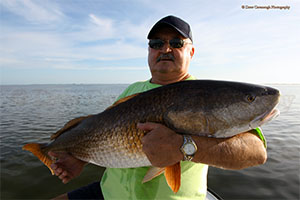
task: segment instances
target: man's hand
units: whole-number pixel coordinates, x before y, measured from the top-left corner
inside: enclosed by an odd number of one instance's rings
[[[143,150],[149,160],[153,166],[159,167],[163,167],[170,166],[182,160],[183,159],[183,155],[180,149],[183,142],[183,137],[172,130],[161,124],[148,122],[146,123],[139,123],[136,127],[140,129],[147,132],[143,138],[142,137]]]
[[[48,154],[52,157],[54,157],[58,159],[55,163],[51,165],[51,167],[58,178],[61,179],[64,184],[67,183],[74,178],[78,176],[79,176],[82,171],[84,166],[85,166],[86,162],[80,160],[67,153],[59,153],[49,152]]]

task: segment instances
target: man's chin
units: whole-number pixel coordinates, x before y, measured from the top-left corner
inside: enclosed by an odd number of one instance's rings
[[[164,69],[162,68],[167,69],[175,69],[176,67],[174,63],[175,62],[169,61],[159,61],[161,62],[157,63],[157,68],[161,68]]]

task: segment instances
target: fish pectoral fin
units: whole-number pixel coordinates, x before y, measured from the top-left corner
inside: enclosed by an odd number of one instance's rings
[[[144,178],[142,182],[143,183],[145,183],[152,180],[154,178],[158,176],[164,172],[165,168],[152,167],[150,168],[149,169],[144,177]]]
[[[71,120],[65,124],[63,128],[62,128],[52,135],[51,136],[51,140],[55,139],[66,131],[76,126],[83,120],[92,116],[94,115],[89,115],[87,116],[79,117]]]
[[[22,149],[25,150],[29,151],[35,155],[36,157],[48,167],[52,174],[53,175],[54,175],[54,171],[52,170],[50,166],[50,165],[55,162],[46,154],[42,152],[41,146],[43,145],[35,143],[34,143],[31,143],[24,145]]]
[[[150,181],[161,174],[164,173],[167,183],[174,193],[177,193],[180,187],[181,183],[181,169],[180,162],[177,163],[173,165],[164,168],[152,167],[148,170],[142,182],[143,183]]]
[[[180,162],[177,163],[171,166],[169,166],[165,168],[165,172],[164,174],[167,182],[169,186],[175,194],[176,193],[177,193],[180,187],[181,183],[181,169]]]
[[[107,110],[112,108],[113,107],[117,106],[117,105],[126,101],[134,97],[139,95],[141,93],[135,93],[137,94],[133,94],[126,97],[120,99],[106,109]]]

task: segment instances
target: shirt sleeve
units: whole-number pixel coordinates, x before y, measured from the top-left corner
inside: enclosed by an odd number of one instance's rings
[[[257,128],[250,131],[252,133],[259,137],[263,143],[266,149],[267,147],[267,142],[261,128],[259,127],[257,127]]]
[[[141,82],[137,82],[135,83],[134,83],[130,85],[120,94],[116,100],[117,101],[130,95],[144,91],[142,90],[141,90],[140,86],[139,86]]]
[[[126,88],[118,97],[116,100],[117,101],[125,97],[126,97],[126,95],[128,92],[128,88]]]

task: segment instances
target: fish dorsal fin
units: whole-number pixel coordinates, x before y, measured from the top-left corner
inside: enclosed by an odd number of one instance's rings
[[[149,169],[144,177],[144,178],[142,182],[143,183],[145,183],[152,180],[154,178],[158,176],[164,172],[165,168],[152,167],[150,168]]]
[[[83,120],[92,116],[94,115],[89,115],[87,116],[79,117],[71,120],[64,125],[64,127],[59,130],[51,136],[51,140],[55,139],[63,133],[68,130],[76,126]]]
[[[134,97],[139,95],[141,93],[135,93],[137,94],[133,94],[120,99],[106,109],[107,110],[111,108],[116,106],[117,105],[126,101]]]
[[[180,162],[177,163],[171,166],[169,166],[165,168],[165,172],[164,174],[167,182],[169,186],[175,194],[176,193],[177,193],[180,187],[181,183],[181,169]]]

